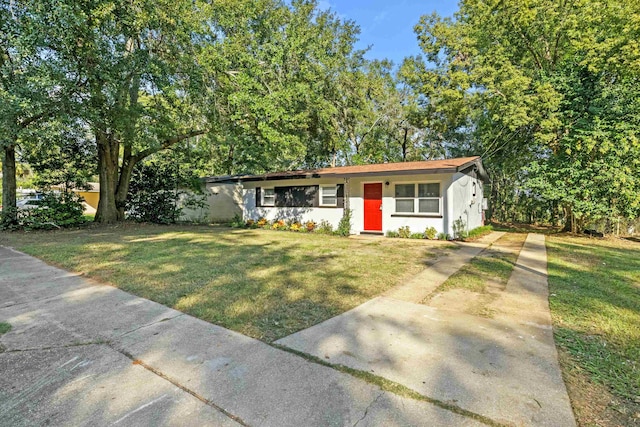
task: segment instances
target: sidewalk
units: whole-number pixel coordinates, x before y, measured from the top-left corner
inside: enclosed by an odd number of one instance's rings
[[[384,296],[398,300],[415,303],[419,303],[430,294],[463,266],[472,260],[477,255],[505,234],[504,232],[493,232],[488,235],[483,237],[472,243],[459,243],[460,248],[452,252],[449,256],[443,257],[417,275],[409,283],[394,288],[387,292]]]
[[[543,236],[529,234],[503,296],[494,307],[501,312],[494,318],[487,318],[421,305],[386,297],[379,297],[324,322],[277,341],[281,345],[351,368],[372,373],[404,385],[430,398],[454,404],[464,409],[491,419],[499,424],[525,426],[574,426],[575,422],[558,363],[547,299],[546,250]]]
[[[0,322],[9,322],[14,329],[0,337],[0,425],[22,426],[41,425],[170,425],[341,426],[350,425],[367,426],[478,425],[476,421],[424,402],[399,397],[351,376],[220,327],[199,320],[145,299],[136,297],[112,287],[94,283],[7,248],[0,247]]]

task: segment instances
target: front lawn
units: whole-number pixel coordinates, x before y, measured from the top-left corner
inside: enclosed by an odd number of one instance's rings
[[[550,304],[554,325],[555,339],[560,352],[560,361],[574,409],[580,425],[616,426],[621,425],[640,425],[640,243],[629,240],[614,239],[610,240],[560,236],[547,237]]]
[[[127,225],[67,231],[19,233],[0,233],[0,244],[8,245],[63,268],[77,272],[208,321],[265,341],[270,342],[325,320],[352,308],[403,282],[426,267],[430,259],[443,253],[451,247],[451,243],[425,240],[368,239],[343,238],[323,235],[263,230],[233,230],[227,228],[200,226]]]

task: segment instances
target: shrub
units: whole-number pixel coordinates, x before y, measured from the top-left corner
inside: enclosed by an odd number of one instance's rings
[[[308,221],[305,223],[305,227],[306,231],[311,232],[313,232],[315,229],[317,225],[314,221]]]
[[[147,160],[137,163],[132,174],[125,207],[127,217],[138,222],[150,222],[162,224],[176,223],[182,215],[183,207],[195,209],[203,208],[207,205],[206,198],[202,196],[201,184],[195,169],[187,167],[179,167],[181,150],[176,149],[157,153]]]
[[[431,240],[435,239],[437,234],[437,230],[433,227],[427,227],[424,233],[424,234],[426,238]]]
[[[400,227],[398,231],[398,234],[400,238],[409,238],[411,234],[411,232],[409,226],[403,226],[405,227]]]
[[[324,220],[322,220],[318,225],[316,229],[316,232],[322,234],[333,234],[333,226],[328,221]]]
[[[461,217],[453,222],[453,235],[454,239],[461,240],[467,237],[468,236],[468,232],[466,230],[466,223]]]
[[[241,228],[245,227],[245,223],[241,215],[239,214],[235,214],[230,223],[231,227],[236,228]]]
[[[386,232],[386,237],[392,238],[396,238],[399,237],[399,233],[396,231],[390,230]]]
[[[450,240],[451,238],[451,237],[448,233],[440,232],[442,233],[438,233],[437,238],[439,240]]]
[[[408,237],[411,239],[425,239],[425,235],[422,233],[410,233],[412,234]]]
[[[291,231],[298,232],[302,230],[303,228],[302,224],[301,224],[298,222],[294,222],[289,226],[289,230]]]
[[[263,217],[260,217],[256,223],[257,227],[264,228],[269,225],[269,223],[267,219]]]
[[[44,193],[43,197],[38,203],[38,207],[26,210],[18,210],[17,215],[18,224],[16,228],[22,228],[28,230],[43,229],[62,228],[76,226],[86,222],[83,213],[84,209],[82,204],[83,198],[72,192],[66,192],[59,194],[49,193]]]
[[[343,215],[337,227],[336,234],[340,236],[347,237],[351,234],[351,226],[352,228],[351,219],[352,213],[351,209],[346,209],[346,207],[343,211]]]
[[[245,226],[247,228],[255,228],[256,226],[256,221],[252,219],[250,219],[246,221]]]

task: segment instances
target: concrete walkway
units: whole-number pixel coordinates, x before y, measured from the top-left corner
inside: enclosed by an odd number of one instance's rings
[[[452,252],[449,256],[443,257],[417,275],[409,283],[394,288],[387,292],[384,296],[398,300],[409,302],[419,303],[430,294],[463,266],[485,249],[505,234],[504,232],[493,232],[488,235],[483,237],[472,243],[459,243],[460,248]]]
[[[384,297],[374,299],[350,311],[310,328],[279,340],[279,344],[319,357],[330,362],[373,373],[404,385],[430,398],[453,404],[506,425],[571,426],[576,424],[558,364],[547,299],[546,251],[543,236],[530,234],[521,251],[516,265],[503,296],[494,306],[500,313],[492,319],[444,310]]]
[[[220,426],[243,425],[268,426],[420,426],[479,425],[476,421],[428,403],[399,397],[351,376],[228,330],[202,321],[142,298],[136,297],[112,287],[96,284],[9,249],[0,247],[0,322],[9,322],[14,329],[0,337],[0,426],[66,425],[141,425]]]

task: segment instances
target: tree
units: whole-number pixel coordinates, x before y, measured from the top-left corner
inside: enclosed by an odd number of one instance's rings
[[[44,41],[42,35],[40,22],[27,13],[27,5],[22,2],[0,1],[0,130],[0,143],[2,170],[2,223],[14,223],[16,219],[16,152],[25,131],[33,129],[52,114],[54,110],[63,99],[66,92],[65,87],[61,85],[55,86],[52,82],[57,81],[57,73],[54,67],[46,61],[41,52]]]
[[[637,215],[638,197],[637,184],[629,175],[638,176],[637,155],[637,91],[639,50],[637,39],[640,29],[638,1],[621,3],[607,0],[595,1],[506,0],[489,2],[469,0],[462,2],[454,20],[431,15],[422,17],[415,29],[426,59],[410,58],[403,66],[404,78],[420,96],[422,111],[430,127],[440,128],[450,151],[480,154],[486,158],[489,168],[510,174],[496,181],[505,185],[493,195],[502,195],[499,204],[510,204],[505,198],[535,197],[564,206],[567,220],[580,215],[580,226],[605,215],[614,216],[621,214],[618,201],[631,208],[624,210],[624,215]],[[602,192],[601,174],[616,183],[613,192]],[[503,216],[519,216],[513,211]],[[566,177],[560,186],[559,177]],[[513,209],[521,209],[514,202]]]

